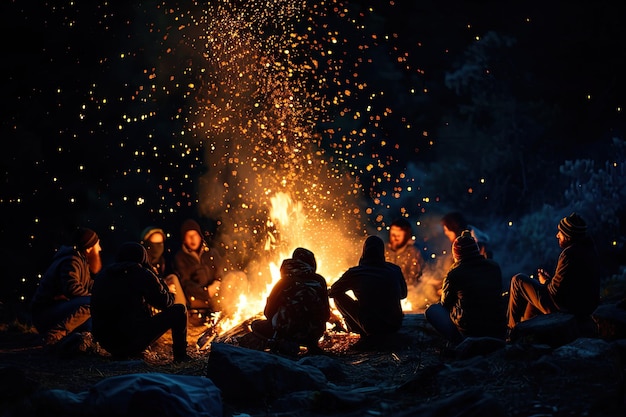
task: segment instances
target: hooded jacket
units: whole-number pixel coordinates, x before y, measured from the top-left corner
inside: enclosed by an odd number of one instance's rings
[[[329,297],[352,290],[359,303],[359,319],[368,334],[376,334],[392,332],[398,330],[401,326],[403,318],[403,313],[401,305],[401,300],[407,297],[407,286],[400,267],[385,260],[384,243],[381,239],[375,236],[369,236],[364,243],[362,254],[358,265],[350,268],[330,287]]]
[[[191,309],[207,309],[211,311],[219,311],[218,306],[209,298],[208,288],[214,281],[222,279],[222,261],[217,251],[209,248],[204,239],[198,251],[192,251],[183,244],[174,257],[174,271],[178,275],[185,295],[187,299],[187,307]],[[181,228],[181,236],[184,236],[187,231],[192,230],[196,230],[202,235],[199,224],[193,220],[186,220]]]
[[[44,274],[38,287],[33,297],[32,304],[33,310],[38,311],[58,302],[78,297],[91,295],[93,281],[86,256],[81,252],[70,246],[62,246],[53,257],[53,261]]]
[[[122,246],[114,263],[106,267],[96,276],[91,299],[92,331],[95,337],[108,351],[111,343],[117,343],[124,338],[119,335],[130,334],[150,320],[152,316],[150,306],[154,307],[160,310],[164,310],[174,304],[174,295],[170,293],[163,280],[154,273],[148,261],[146,251],[140,243],[128,242]],[[117,345],[111,350],[116,351]]]

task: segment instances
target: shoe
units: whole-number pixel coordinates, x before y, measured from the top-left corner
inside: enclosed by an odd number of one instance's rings
[[[299,344],[295,342],[282,339],[274,339],[271,345],[270,352],[283,354],[290,357],[297,357],[300,352],[300,348]]]
[[[179,355],[174,355],[174,363],[185,363],[189,362],[193,360],[193,358],[186,353]]]

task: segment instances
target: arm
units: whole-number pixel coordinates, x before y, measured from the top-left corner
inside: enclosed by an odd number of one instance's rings
[[[173,305],[174,301],[174,294],[170,292],[164,281],[149,269],[140,267],[140,269],[136,273],[141,275],[141,286],[144,298],[150,305],[160,310],[163,310]]]
[[[449,310],[455,305],[456,301],[456,293],[451,286],[450,279],[450,271],[444,278],[442,282],[441,304],[447,309]]]
[[[73,256],[62,263],[59,267],[58,272],[62,290],[64,297],[71,298],[90,295],[93,283],[87,262],[77,256]]]
[[[281,303],[280,299],[285,283],[283,279],[280,279],[274,286],[271,291],[267,299],[265,308],[264,309],[264,313],[265,317],[271,320],[278,310]]]

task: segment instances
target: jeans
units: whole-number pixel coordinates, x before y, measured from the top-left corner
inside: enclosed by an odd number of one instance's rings
[[[33,323],[37,330],[43,336],[45,344],[55,344],[63,338],[74,332],[91,331],[90,296],[82,296],[73,298],[69,300],[56,302],[50,306],[42,309],[35,308],[32,315]]]
[[[559,310],[554,303],[546,285],[542,284],[537,280],[523,274],[517,274],[511,278],[508,311],[508,327],[511,329],[518,323],[529,319],[539,314],[548,314]]]
[[[425,310],[424,315],[427,320],[439,334],[447,340],[455,344],[460,343],[464,338],[463,334],[458,329],[456,325],[452,320],[450,316],[450,311],[440,303],[436,303],[431,305]]]

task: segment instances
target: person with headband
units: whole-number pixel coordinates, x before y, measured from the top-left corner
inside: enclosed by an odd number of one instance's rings
[[[166,238],[166,234],[164,230],[156,226],[147,226],[140,235],[141,243],[145,248],[147,252],[149,261],[155,273],[164,280],[168,287],[175,297],[175,303],[186,305],[186,299],[180,281],[173,268],[173,261],[170,250],[165,246]]]

